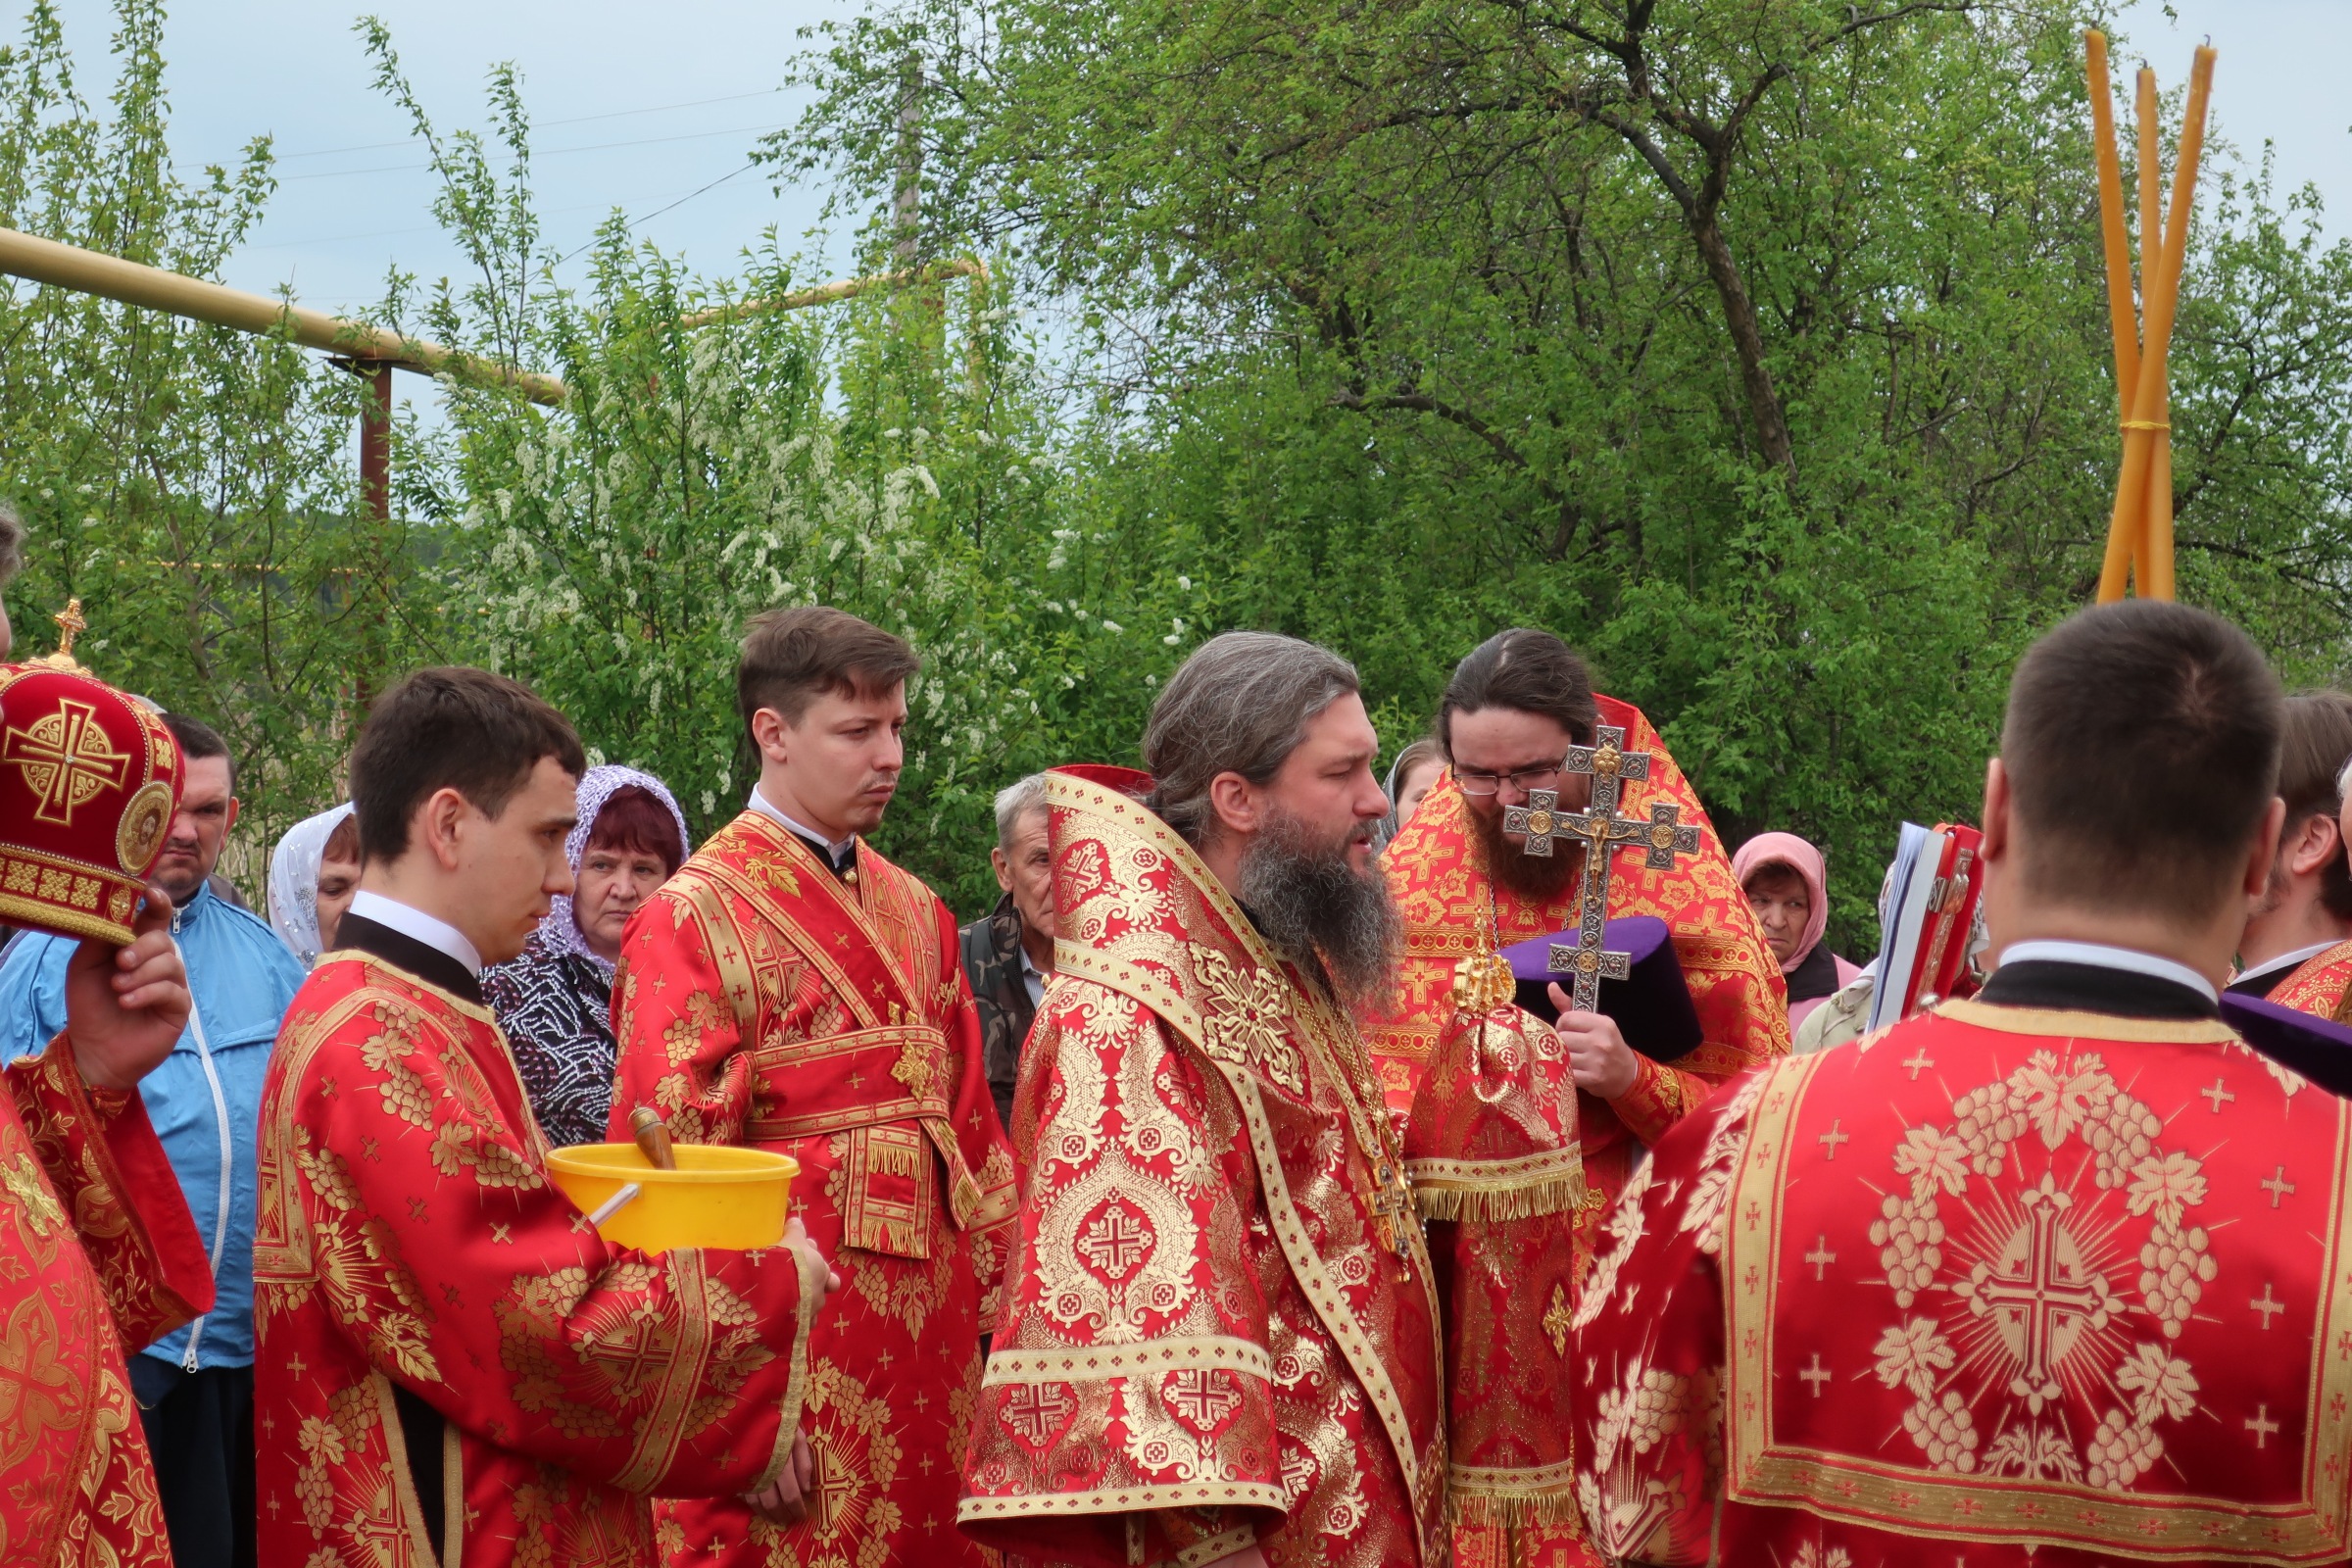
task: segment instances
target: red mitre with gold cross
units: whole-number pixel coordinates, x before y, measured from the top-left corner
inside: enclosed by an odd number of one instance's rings
[[[0,921],[124,945],[132,941],[131,918],[163,844],[182,787],[184,767],[174,736],[146,705],[99,680],[71,657],[74,638],[84,626],[77,600],[56,618],[64,631],[57,654],[21,663],[0,664]]]

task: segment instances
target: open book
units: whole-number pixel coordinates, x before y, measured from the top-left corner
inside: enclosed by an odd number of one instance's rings
[[[1942,999],[1975,989],[1967,960],[1980,888],[1980,832],[1968,826],[1945,823],[1932,829],[1905,822],[1885,896],[1881,948],[1867,1029],[1874,1030],[1915,1013]]]

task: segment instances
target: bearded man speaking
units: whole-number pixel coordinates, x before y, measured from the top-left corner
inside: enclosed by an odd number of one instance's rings
[[[1443,1419],[1434,1285],[1394,1137],[1350,1012],[1390,982],[1401,930],[1370,853],[1387,802],[1370,768],[1378,747],[1350,665],[1325,650],[1282,636],[1229,632],[1201,647],[1162,691],[1143,742],[1154,777],[1113,767],[1069,767],[1047,775],[1058,946],[1016,1092],[1015,1124],[1034,1128],[1034,1158],[1005,1283],[1006,1309],[988,1361],[958,1518],[969,1535],[1011,1553],[1053,1560],[1402,1567],[1443,1560]]]

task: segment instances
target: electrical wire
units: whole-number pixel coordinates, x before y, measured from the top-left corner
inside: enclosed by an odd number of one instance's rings
[[[756,91],[642,108],[607,112],[539,122],[534,128],[546,128],[740,101],[770,96],[784,90],[779,87]],[[282,163],[367,151],[420,145],[423,138],[411,137],[398,140],[292,153],[273,153],[273,162]]]
[[[623,228],[631,229],[662,216],[712,189],[730,181],[758,166],[758,159],[747,159],[743,165],[653,212],[637,218],[624,220]],[[596,244],[597,240],[593,239],[560,258],[554,265],[561,266],[579,256]]]
[[[784,128],[782,124],[767,124],[620,141],[534,151],[531,155],[533,160],[564,155],[753,133],[762,134]],[[285,176],[281,183],[380,173],[394,172],[411,172],[430,169],[434,166],[429,163],[329,172]]]
[[[322,247],[365,240],[440,231],[438,224],[423,224],[392,229],[327,236],[315,236],[240,246],[241,251],[256,252],[287,248]],[[659,218],[757,167],[757,159],[748,162],[643,216],[626,221],[632,227]],[[609,210],[617,203],[596,201],[544,210],[537,215],[546,218],[598,209]],[[558,266],[574,258],[595,244],[593,240],[559,259]]]

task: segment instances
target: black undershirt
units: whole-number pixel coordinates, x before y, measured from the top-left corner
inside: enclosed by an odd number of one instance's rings
[[[2001,964],[1981,990],[1976,1000],[1992,1005],[2084,1011],[2124,1017],[2158,1019],[2217,1019],[2220,1015],[2216,1002],[2192,986],[2141,972],[2095,964],[2047,959],[2031,959]]]
[[[336,948],[365,952],[474,1005],[485,1005],[478,978],[461,962],[440,950],[365,916],[346,912],[337,927]],[[442,1457],[446,1418],[421,1396],[395,1380],[392,1389],[414,1488],[437,1562],[445,1533],[446,1505]]]
[[[478,978],[461,962],[439,949],[360,914],[347,913],[337,925],[337,949],[353,949],[369,954],[477,1006],[485,1005]]]
[[[848,848],[837,860],[830,846],[808,835],[787,828],[789,832],[807,846],[814,857],[834,874],[838,880],[847,881],[857,867],[858,854],[857,840],[853,839]]]
[[[1835,956],[1825,942],[1817,942],[1804,958],[1786,977],[1788,1001],[1791,1004],[1829,996],[1839,989]]]
[[[2299,963],[2285,963],[2272,969],[2242,979],[2224,988],[2227,994],[2254,997],[2267,1000],[2274,991],[2301,967]]]

